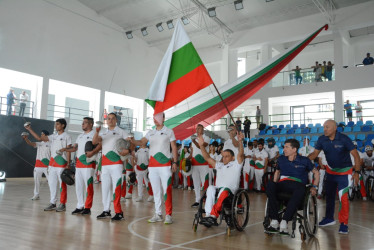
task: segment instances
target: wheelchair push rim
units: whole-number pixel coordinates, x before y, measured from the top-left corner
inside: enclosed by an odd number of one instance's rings
[[[309,192],[304,203],[304,208],[303,212],[304,216],[303,215],[304,219],[305,230],[308,236],[311,237],[315,236],[318,230],[318,222],[319,216],[318,211],[317,200],[316,196],[311,195],[310,190]]]
[[[233,223],[235,227],[238,231],[243,231],[247,224],[248,224],[249,218],[249,213],[250,205],[248,193],[243,189],[240,189],[236,194],[234,197],[231,209],[232,213],[231,214],[231,218]]]

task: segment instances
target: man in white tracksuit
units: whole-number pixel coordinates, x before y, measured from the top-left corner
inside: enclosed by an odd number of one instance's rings
[[[138,198],[135,200],[138,202],[142,202],[143,200],[143,180],[149,195],[147,201],[152,202],[153,200],[153,193],[151,184],[147,176],[148,172],[149,158],[149,149],[144,145],[142,145],[137,151],[135,154],[136,160],[136,166],[135,168],[136,176],[138,184]]]
[[[89,117],[84,117],[82,123],[82,129],[84,132],[77,137],[76,142],[71,148],[66,148],[59,151],[66,151],[71,153],[76,151],[76,163],[75,180],[75,184],[77,199],[77,204],[76,209],[71,213],[74,215],[78,214],[87,215],[91,214],[92,205],[94,192],[93,187],[93,179],[94,173],[96,166],[96,157],[87,157],[87,154],[94,156],[99,152],[101,148],[100,144],[92,151],[85,153],[85,147],[87,142],[92,140],[95,133],[93,129],[94,119]]]
[[[175,136],[173,131],[165,126],[164,127],[165,114],[162,112],[154,115],[154,121],[156,128],[150,131],[140,140],[131,140],[137,146],[146,145],[149,140],[149,153],[150,157],[148,169],[149,173],[149,178],[153,189],[155,205],[155,213],[153,217],[147,221],[153,223],[162,221],[161,202],[161,197],[164,197],[166,214],[164,224],[173,224],[172,215],[172,173],[170,167],[171,166],[174,173],[177,169],[177,157],[178,155]],[[170,148],[172,149],[172,153],[170,152]]]
[[[268,154],[266,150],[265,151],[264,146],[262,142],[259,142],[258,145],[258,149],[255,153],[253,160],[255,161],[255,177],[256,185],[254,189],[258,191],[261,191],[262,178],[264,174],[265,172],[266,174],[268,163]]]
[[[118,139],[128,139],[129,134],[117,126],[117,115],[111,112],[107,117],[107,121],[108,129],[102,131],[101,127],[97,127],[92,142],[95,145],[101,142],[102,146],[102,171],[101,175],[102,195],[102,200],[104,208],[102,213],[96,217],[99,219],[111,218],[110,208],[111,200],[113,197],[113,203],[115,212],[115,216],[110,220],[119,221],[124,219],[123,213],[120,202],[121,196],[122,178],[123,162],[120,157],[130,153],[130,149],[124,149],[120,152],[117,152],[116,143]]]
[[[66,126],[67,124],[65,119],[61,118],[56,120],[55,125],[56,133],[48,136],[42,135],[41,137],[32,130],[30,125],[25,127],[33,136],[33,137],[39,141],[49,141],[51,146],[51,158],[49,162],[49,172],[48,181],[51,195],[50,204],[43,211],[49,211],[56,210],[56,212],[62,212],[66,210],[67,194],[67,187],[66,183],[62,182],[61,178],[61,174],[65,168],[69,168],[70,160],[70,152],[61,152],[60,150],[67,147],[70,147],[72,143],[71,138],[69,134],[65,132]],[[57,196],[57,186],[59,187],[60,193],[60,205],[56,208]]]
[[[49,141],[43,142],[45,141],[37,142],[31,142],[28,138],[26,134],[23,138],[26,142],[29,145],[37,149],[36,161],[34,171],[34,196],[30,199],[33,200],[37,200],[40,198],[39,195],[40,184],[42,177],[43,173],[44,173],[48,181],[48,169],[49,161],[51,156],[50,147],[50,143]],[[49,132],[45,130],[42,130],[41,135],[42,136],[48,136]]]
[[[191,161],[192,169],[192,176],[194,185],[195,195],[195,203],[193,203],[191,207],[198,207],[201,197],[201,186],[203,187],[203,191],[205,191],[211,183],[209,176],[209,165],[202,155],[200,146],[196,140],[195,136],[191,136],[192,145],[192,157]],[[196,128],[196,133],[197,137],[202,136],[204,140],[204,147],[208,152],[208,149],[210,138],[204,134],[204,128],[202,124],[198,124]]]
[[[254,157],[253,143],[252,142],[248,142],[247,145],[248,146],[244,149],[245,161],[243,169],[244,185],[244,189],[248,190],[252,188],[253,188],[253,182],[255,170],[255,163],[253,159]]]

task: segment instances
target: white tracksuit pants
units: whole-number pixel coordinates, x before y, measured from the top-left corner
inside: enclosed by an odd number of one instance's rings
[[[206,183],[206,179],[208,181],[207,186],[211,185],[211,181],[209,177],[209,166],[207,165],[198,166],[194,165],[193,167],[192,165],[192,175],[195,193],[195,201],[199,203],[201,198],[201,184],[204,188],[204,184]],[[205,190],[207,187],[204,189]]]
[[[44,173],[48,181],[48,168],[46,167],[35,167],[34,170],[34,196],[38,196],[39,195],[40,185],[42,178],[42,174]]]
[[[92,182],[93,184],[93,178],[95,170],[96,169],[90,168],[76,168],[75,177],[75,183],[77,199],[77,204],[76,208],[81,209],[85,208],[85,203],[86,197],[90,198],[92,197],[88,197],[88,191],[89,182],[91,183]],[[89,208],[91,207],[86,207]]]
[[[64,168],[57,167],[53,167],[49,166],[48,169],[49,174],[48,181],[49,186],[50,190],[50,203],[55,204],[56,204],[57,200],[57,190],[62,190],[63,188],[61,177],[61,173],[63,172]],[[65,187],[66,189],[66,185],[65,183]]]
[[[255,169],[254,173],[255,175],[255,189],[260,191],[261,190],[262,178],[264,174],[264,169]]]
[[[324,178],[326,170],[322,169],[319,170],[320,175],[319,184],[318,191],[318,195],[321,195],[323,191]]]
[[[138,197],[143,197],[143,179],[145,184],[146,188],[148,188],[149,182],[149,180],[147,176],[148,170],[149,169],[142,171],[135,169],[136,174],[136,178],[138,183],[137,187],[138,191]]]
[[[101,178],[102,194],[102,201],[104,208],[103,212],[104,211],[109,211],[112,198],[112,194],[113,195],[115,196],[114,201],[114,208],[116,213],[118,213],[122,212],[121,208],[120,207],[121,187],[122,181],[122,173],[123,165],[121,164],[116,164],[114,165],[103,165],[102,168]],[[118,203],[117,201],[118,198]]]
[[[171,216],[172,212],[172,197],[171,178],[172,174],[171,170],[169,166],[163,166],[159,167],[149,167],[148,169],[149,173],[149,177],[153,191],[154,196],[155,208],[155,214],[162,215],[161,206],[162,205],[161,198],[163,197],[165,201],[166,214]]]

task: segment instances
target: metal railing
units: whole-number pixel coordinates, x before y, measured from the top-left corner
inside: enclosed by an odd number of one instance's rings
[[[129,117],[125,116],[121,116],[121,119],[119,127],[125,130],[132,132],[137,130],[137,118]]]
[[[310,112],[300,113],[295,113],[275,114],[269,115],[269,124],[274,125],[282,125],[289,124],[293,125],[296,124],[300,125],[301,124],[319,123],[323,123],[328,119],[335,119],[335,115],[334,110],[329,111]],[[297,117],[299,118],[295,118],[295,116]]]
[[[356,122],[355,123],[360,120],[364,123],[369,120],[374,121],[374,108],[362,108],[362,111],[361,116],[357,116],[356,110],[355,110],[353,106],[352,111],[352,121]],[[349,122],[349,118],[348,118],[346,113],[344,109],[342,112],[343,112],[344,120],[345,122]]]
[[[272,86],[275,87],[288,86],[293,85],[304,84],[319,82],[324,82],[328,81],[328,79],[325,75],[321,75],[321,79],[316,79],[316,76],[314,71],[313,68],[305,68],[300,70],[301,80],[301,84],[300,82],[297,84],[295,75],[295,71],[291,70],[292,71],[283,71],[277,74],[272,80]],[[334,81],[335,79],[335,69],[333,69],[332,72],[331,80]]]
[[[68,118],[70,122],[68,123],[73,124],[81,124],[83,118],[86,117],[93,117],[93,111],[82,109],[76,108],[57,105],[48,104],[47,111],[47,120],[50,120],[55,121],[56,119],[64,117],[64,118]]]
[[[23,117],[28,117],[33,118],[34,114],[34,102],[32,101],[25,101],[26,105],[25,109],[24,107],[24,112]],[[8,109],[7,102],[7,97],[0,97],[0,114],[4,115],[8,115],[7,113]],[[20,106],[18,101],[18,104],[16,101],[16,103],[12,105],[12,108],[11,115],[19,116],[20,115],[20,111],[21,105]]]

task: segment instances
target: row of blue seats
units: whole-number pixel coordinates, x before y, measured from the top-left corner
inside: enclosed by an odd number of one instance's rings
[[[302,124],[299,126],[298,124],[290,125],[291,124],[283,125],[279,125],[279,127],[276,125],[275,125],[270,126],[274,129],[294,129],[301,128],[299,129],[310,128],[308,129],[314,128],[318,128],[323,127],[321,123],[316,123],[315,125],[311,123],[306,126],[306,124]],[[365,125],[370,126],[374,125],[372,120],[367,120],[364,125],[363,121],[357,121],[356,125],[354,122],[355,121],[351,121],[346,124],[345,122],[340,122],[339,124],[350,127],[357,126],[361,126]],[[268,126],[267,128],[269,128]]]
[[[266,130],[266,129],[260,131],[259,135],[272,135],[299,134],[309,134],[323,133],[323,127],[314,127],[312,128],[302,128],[304,129],[299,128],[295,129],[291,128],[292,129],[287,129],[285,128],[279,131],[279,129],[270,129]],[[360,126],[356,125],[352,127],[345,126],[347,127],[339,127],[336,129],[340,132],[347,132],[345,133],[354,132],[368,132],[373,131],[374,133],[374,126],[368,125]]]
[[[343,125],[346,126],[351,127],[358,126],[362,126],[364,125],[371,126],[373,125],[373,121],[372,120],[368,120],[364,123],[363,121],[358,121],[357,120],[356,125],[354,121],[349,121],[348,123],[342,122],[338,123]]]

